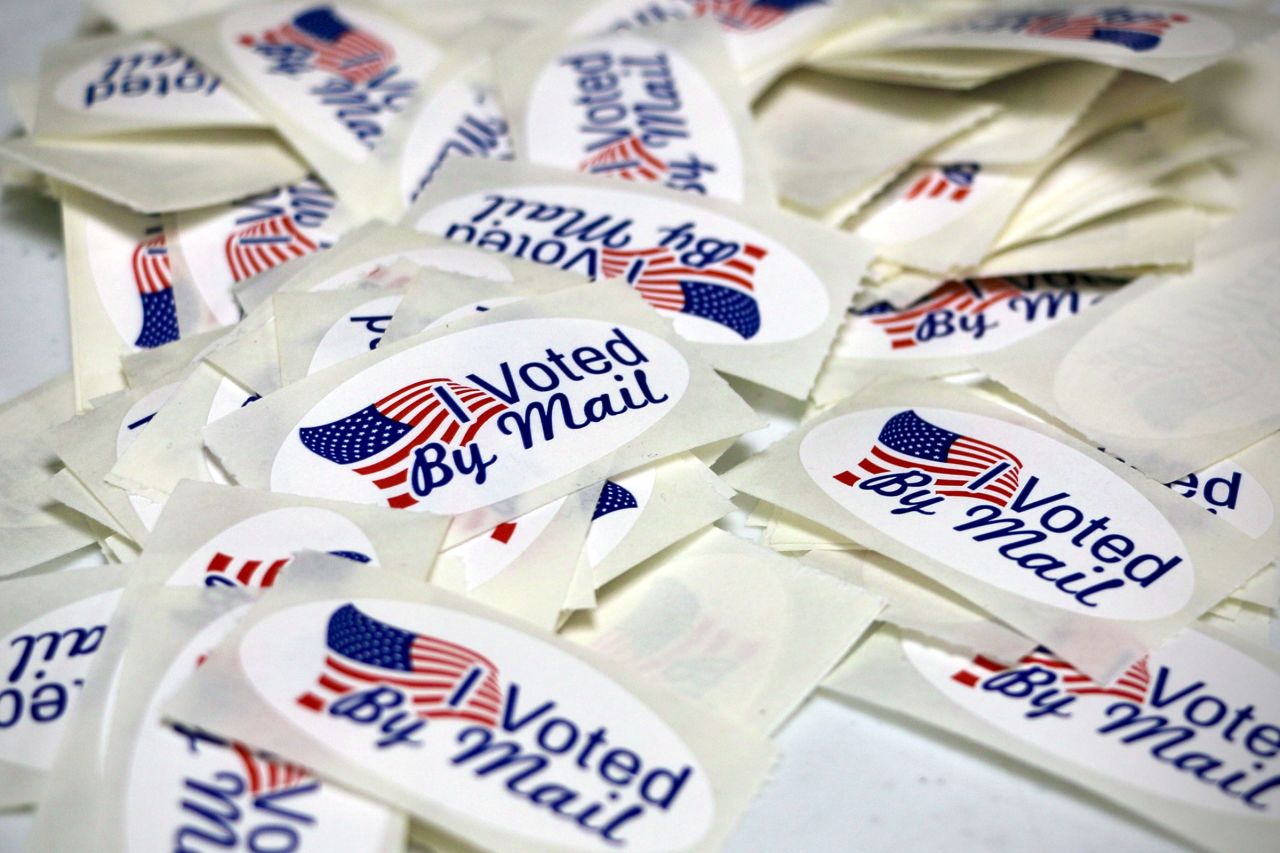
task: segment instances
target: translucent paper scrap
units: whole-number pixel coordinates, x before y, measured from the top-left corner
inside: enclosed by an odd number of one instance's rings
[[[586,618],[570,622],[562,634],[633,672],[756,730],[768,732],[780,725],[879,615],[885,602],[861,589],[714,528],[663,552],[603,593],[596,609]]]

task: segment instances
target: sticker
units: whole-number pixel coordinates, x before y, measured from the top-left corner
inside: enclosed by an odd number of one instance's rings
[[[66,715],[82,688],[93,658],[105,636],[108,622],[120,597],[120,589],[94,595],[44,614],[13,631],[0,642],[5,651],[2,666],[5,677],[4,689],[0,691],[0,760],[46,771],[52,763],[66,723]]]
[[[921,408],[874,408],[831,419],[810,431],[799,446],[800,461],[813,481],[846,511],[935,560],[1019,596],[1079,614],[1114,620],[1151,620],[1174,614],[1188,604],[1197,582],[1189,551],[1169,521],[1134,487],[1102,465],[1037,432],[1000,420],[954,410]]]
[[[399,293],[373,299],[358,306],[336,322],[327,330],[317,346],[307,370],[308,376],[347,359],[376,348],[385,333],[394,313],[402,298]]]
[[[352,5],[309,5],[305,3],[280,3],[231,11],[221,22],[222,47],[240,74],[252,82],[267,101],[348,160],[361,163],[385,134],[388,122],[400,112],[438,58],[440,52],[428,42],[383,15]]]
[[[643,330],[596,320],[568,318],[531,318],[471,328],[403,350],[372,365],[339,385],[302,417],[277,454],[270,472],[272,490],[453,514],[486,506],[566,475],[606,456],[648,430],[677,405],[690,381],[689,363],[671,344]],[[564,342],[548,348],[548,340]]]
[[[1217,638],[1189,629],[1133,665],[1111,684],[1098,684],[1043,648],[1007,667],[981,656],[969,660],[906,638],[901,643],[906,660],[939,692],[969,713],[1009,735],[1068,762],[1145,793],[1232,816],[1280,820],[1280,778],[1273,763],[1280,737],[1280,674]]]
[[[567,849],[602,850],[624,844],[633,849],[675,849],[689,846],[709,832],[715,816],[715,796],[708,775],[677,733],[643,702],[591,665],[530,634],[456,610],[428,604],[381,599],[317,601],[280,610],[251,627],[238,644],[238,660],[249,683],[269,707],[299,729],[359,763],[402,781],[440,807],[532,841]],[[413,704],[413,714],[397,709]]]
[[[600,176],[658,185],[677,190],[741,201],[745,193],[746,176],[736,126],[719,92],[695,65],[672,45],[636,34],[619,34],[573,43],[549,58],[527,98],[523,145],[529,160]]]
[[[140,120],[140,127],[146,127],[159,118],[178,127],[215,124],[238,125],[259,125],[263,120],[223,86],[221,78],[207,71],[182,51],[153,39],[137,39],[118,46],[110,52],[81,63],[61,76],[54,88],[54,98],[60,107],[94,116]]]
[[[259,514],[239,522],[223,531],[200,547],[172,573],[166,584],[173,586],[202,585],[270,588],[293,559],[294,552],[305,549],[323,551],[364,564],[378,565],[378,557],[373,544],[359,526],[336,512],[313,507],[288,507]]]
[[[724,215],[663,198],[573,185],[542,185],[478,192],[436,204],[418,217],[416,227],[457,241],[596,278],[622,278],[641,294],[650,305],[672,319],[677,333],[691,341],[721,344],[764,344],[795,340],[822,326],[830,310],[825,286],[809,266],[779,241]]]
[[[958,357],[997,350],[1094,306],[1120,282],[1082,274],[1067,273],[950,281],[907,308],[899,310],[884,302],[856,314],[838,340],[833,355],[843,359],[917,359]]]
[[[244,613],[239,608],[208,624],[177,654],[157,684],[143,714],[129,770],[124,801],[128,849],[187,849],[187,845],[208,842],[235,849],[262,850],[375,850],[388,831],[388,810],[320,782],[305,768],[258,753],[243,744],[229,741],[190,727],[164,725],[159,705],[202,663],[205,654],[225,637]]]

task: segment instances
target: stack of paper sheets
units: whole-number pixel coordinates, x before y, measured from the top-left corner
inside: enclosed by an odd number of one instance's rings
[[[1270,103],[1280,79],[1279,18],[1251,7],[871,3],[866,0],[549,0],[350,0],[281,2],[92,0],[111,30],[49,46],[32,78],[10,86],[27,128],[0,146],[6,182],[61,205],[74,370],[0,406],[0,813],[33,812],[30,850],[706,850],[722,845],[772,772],[775,733],[818,688],[925,723],[1053,774],[1197,848],[1273,850],[1280,827],[1280,667],[1274,622],[1280,597],[1280,121]]]

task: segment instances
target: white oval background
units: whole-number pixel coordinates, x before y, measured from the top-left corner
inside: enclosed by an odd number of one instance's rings
[[[1136,553],[1179,554],[1184,561],[1146,590],[1130,582],[1098,599],[1098,607],[1087,608],[1074,603],[1076,599],[996,553],[1003,541],[975,542],[968,533],[949,529],[966,519],[962,513],[979,502],[953,497],[933,506],[937,516],[891,515],[897,500],[841,484],[833,476],[854,467],[873,446],[887,419],[909,407],[864,410],[839,417],[817,426],[800,444],[799,457],[808,475],[831,498],[845,510],[903,544],[972,577],[1029,600],[1094,617],[1121,620],[1149,620],[1167,616],[1184,607],[1194,591],[1195,577],[1190,557],[1175,529],[1141,493],[1101,464],[1037,432],[1004,421],[968,413],[924,407],[910,407],[923,419],[941,428],[1000,445],[1018,457],[1023,464],[1022,488],[1031,474],[1041,478],[1033,497],[1067,491],[1072,496],[1065,500],[1086,512],[1104,512],[1113,519],[1110,530],[1135,536]],[[1070,570],[1085,567],[1088,551],[1069,544],[1070,533],[1062,533],[1026,550],[1050,553],[1070,562]],[[1035,520],[1043,510],[1027,510],[1021,517]],[[1116,565],[1099,579],[1120,574]],[[1020,517],[1007,510],[1006,517]]]
[[[610,73],[617,77],[622,95],[618,102],[626,106],[628,113],[624,120],[608,127],[628,130],[630,135],[638,136],[643,132],[632,106],[649,100],[644,91],[647,78],[618,64],[625,56],[641,56],[648,59],[662,54],[680,101],[687,137],[671,139],[664,147],[649,146],[653,154],[663,160],[686,159],[692,154],[715,166],[715,171],[702,174],[699,179],[710,196],[741,202],[745,188],[741,145],[733,132],[735,126],[717,91],[694,64],[671,47],[634,34],[617,33],[602,38],[577,42],[548,60],[531,90],[524,123],[525,143],[531,161],[578,171],[581,162],[602,149],[586,150],[588,145],[608,135],[581,132],[587,111],[577,102],[583,95],[578,74],[567,62],[566,57],[595,52],[609,53],[614,61]]]
[[[497,323],[465,330],[406,349],[379,362],[341,384],[303,416],[278,451],[271,470],[271,490],[371,504],[383,503],[383,495],[369,480],[308,450],[300,441],[298,429],[329,423],[349,416],[399,388],[430,376],[444,376],[469,385],[468,373],[476,372],[495,385],[503,380],[497,366],[505,360],[512,365],[513,374],[524,362],[544,360],[548,346],[567,353],[577,346],[602,344],[618,326],[650,360],[642,365],[654,393],[670,399],[571,431],[558,428],[552,442],[538,441],[526,452],[516,435],[501,435],[494,418],[479,432],[475,441],[487,456],[499,455],[482,486],[463,474],[413,506],[413,510],[455,514],[483,507],[563,477],[609,454],[647,431],[675,407],[689,383],[689,366],[681,354],[667,342],[642,330],[597,320],[565,318],[536,318]],[[584,399],[619,388],[611,373],[562,384],[556,391],[566,392],[576,413]],[[531,399],[546,400],[547,393],[531,397],[528,388],[521,388],[521,401],[510,409],[518,412]]]
[[[296,698],[312,689],[324,666],[326,628],[330,615],[347,600],[338,599],[295,606],[273,614],[249,630],[240,640],[239,661],[250,684],[276,712],[317,742],[355,762],[377,761],[382,773],[436,803],[498,829],[566,849],[609,849],[570,823],[509,794],[497,778],[479,779],[468,769],[446,770],[449,757],[461,750],[452,733],[466,724],[434,719],[419,737],[424,743],[418,748],[376,749],[374,729],[340,718],[316,713],[297,705]],[[401,629],[435,636],[473,649],[496,663],[503,690],[513,680],[524,688],[523,702],[556,701],[553,714],[572,718],[582,726],[606,725],[612,743],[637,748],[648,761],[669,767],[687,764],[695,768],[672,813],[649,812],[647,819],[632,825],[627,848],[633,850],[669,850],[690,847],[709,830],[715,814],[714,792],[694,753],[659,715],[614,681],[590,665],[529,634],[455,610],[418,603],[378,599],[358,599],[350,602],[366,615]],[[575,767],[577,780],[587,789],[588,776]],[[554,761],[551,766],[567,767],[574,759]]]

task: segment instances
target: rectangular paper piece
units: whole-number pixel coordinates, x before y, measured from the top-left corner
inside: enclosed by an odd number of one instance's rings
[[[492,309],[353,358],[271,394],[205,428],[206,443],[238,484],[280,492],[453,515],[479,510],[464,527],[455,519],[450,545],[617,473],[757,428],[760,422],[748,406],[627,288],[616,283],[579,286]]]
[[[302,555],[313,564],[267,593],[162,711],[174,719],[268,749],[354,791],[384,801],[482,848],[508,850],[714,849],[744,809],[772,762],[772,747],[763,738],[622,672],[581,647],[439,590],[320,555]]]
[[[634,288],[650,305],[672,320],[677,333],[692,343],[717,369],[798,398],[806,397],[870,256],[863,241],[793,215],[735,205],[566,171],[497,161],[466,159],[449,163],[423,193],[405,218],[406,225],[464,244],[575,272],[593,279],[618,278]]]
[[[833,408],[725,476],[730,485],[799,514],[928,575],[1097,678],[1109,679],[1218,603],[1271,559],[1272,550],[1131,468],[1058,431],[951,384],[905,382],[879,385]]]
[[[1118,804],[1139,817],[1208,850],[1259,850],[1272,848],[1280,828],[1280,779],[1276,758],[1280,735],[1280,657],[1263,648],[1239,643],[1210,628],[1198,627],[1187,630],[1134,664],[1112,683],[1095,681],[1043,647],[1011,664],[998,663],[985,656],[960,656],[886,627],[871,637],[829,679],[825,686],[836,692],[919,720],[1047,771]]]

